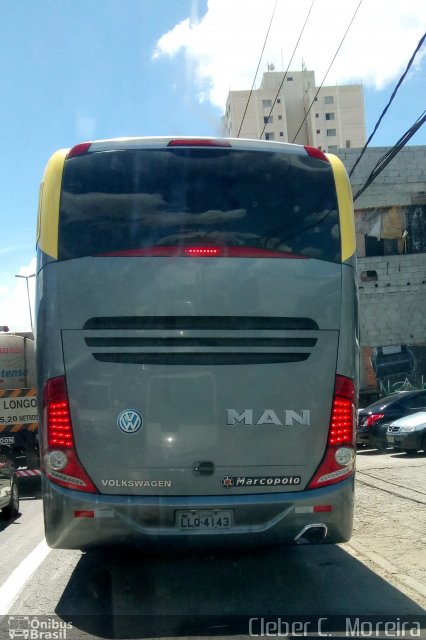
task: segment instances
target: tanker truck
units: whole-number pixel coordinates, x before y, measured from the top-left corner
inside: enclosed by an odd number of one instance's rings
[[[27,334],[0,333],[0,453],[10,458],[16,469],[39,469],[38,423],[34,340]]]

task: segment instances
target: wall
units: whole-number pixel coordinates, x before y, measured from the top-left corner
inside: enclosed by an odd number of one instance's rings
[[[361,346],[383,346],[399,344],[421,344],[426,342],[426,254],[391,255],[380,257],[358,258],[360,313],[360,324]],[[370,276],[368,281],[361,281],[361,274],[368,272],[377,272],[377,280]]]
[[[397,390],[426,388],[426,146],[404,147],[359,198],[355,200],[360,307],[361,375],[361,405]],[[351,177],[352,188],[355,195],[365,182],[376,164],[390,149],[373,147],[368,149]],[[360,149],[350,149],[337,152],[349,173],[360,153]]]

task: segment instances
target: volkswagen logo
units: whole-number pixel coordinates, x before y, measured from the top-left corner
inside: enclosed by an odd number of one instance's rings
[[[142,427],[143,423],[143,419],[141,415],[138,411],[130,409],[126,409],[119,414],[117,418],[117,424],[120,429],[125,433],[135,433]]]

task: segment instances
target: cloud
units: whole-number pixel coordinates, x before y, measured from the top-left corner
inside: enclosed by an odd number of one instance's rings
[[[26,283],[23,278],[16,278],[13,282],[13,286],[2,286],[0,290],[0,325],[8,326],[11,331],[28,331],[31,329],[30,322],[28,298]],[[19,274],[26,276],[35,273],[36,267],[36,258],[33,258],[28,265],[20,267]],[[31,305],[31,310],[34,318],[35,278],[29,278],[28,283]]]
[[[247,89],[251,87],[273,9],[276,0],[209,0],[206,14],[200,19],[188,17],[158,39],[153,55],[153,59],[183,55],[190,81],[198,87],[199,102],[207,100],[223,110],[229,90]],[[423,0],[364,0],[324,84],[361,82],[380,91],[399,78],[426,27],[426,14]],[[317,84],[321,82],[358,4],[358,0],[343,2],[339,0],[317,0],[291,65],[291,70],[300,70],[303,60],[307,68],[315,71]],[[257,87],[268,63],[274,63],[276,70],[285,70],[289,61],[311,4],[311,0],[299,0],[295,3],[279,0],[257,79]],[[417,56],[416,65],[426,53],[426,47]]]
[[[81,140],[91,140],[95,137],[95,133],[97,122],[96,118],[93,117],[86,114],[77,113],[75,117],[75,127],[76,139]]]

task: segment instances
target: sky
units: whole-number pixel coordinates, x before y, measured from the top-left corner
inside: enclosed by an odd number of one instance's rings
[[[0,324],[16,331],[30,328],[29,304],[25,280],[14,275],[32,275],[36,272],[35,249],[36,215],[39,185],[48,157],[59,148],[68,148],[81,141],[127,136],[186,135],[221,135],[221,119],[228,91],[251,88],[276,0],[0,0],[0,77],[1,81],[0,122],[2,149],[0,156],[0,217],[2,224],[0,248]],[[324,84],[363,82],[367,135],[371,132],[426,28],[426,14],[423,0],[363,0]],[[289,70],[300,71],[303,61],[321,83],[360,0],[316,0]],[[373,140],[371,146],[392,146],[426,108],[426,47],[422,48]],[[277,71],[287,68],[312,0],[278,0],[255,85],[259,85],[268,64],[273,63]],[[426,126],[411,139],[409,144],[426,145]],[[35,277],[28,280],[31,304],[33,305]]]

